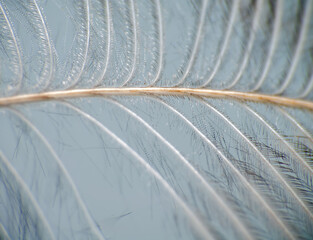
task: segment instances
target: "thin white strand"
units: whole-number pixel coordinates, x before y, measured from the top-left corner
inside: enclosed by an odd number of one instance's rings
[[[4,227],[0,221],[0,237],[1,235],[4,239],[2,240],[11,240],[11,238]]]
[[[203,103],[212,110],[225,120],[245,141],[246,142],[249,144],[260,157],[264,162],[271,170],[283,183],[296,199],[305,210],[305,211],[309,213],[309,214],[312,219],[312,214],[308,212],[309,210],[301,199],[300,199],[292,188],[281,175],[270,163],[266,158],[255,145],[256,144],[253,144],[251,140],[242,133],[231,121],[215,108],[205,101],[202,100]],[[252,109],[246,106],[246,108],[250,111],[254,112]]]
[[[296,157],[300,160],[301,164],[307,168],[311,173],[313,172],[311,168],[306,162],[290,145],[286,140],[269,125],[258,113],[251,108],[244,104],[244,107],[249,111],[258,119],[273,133],[279,138]],[[271,170],[280,180],[283,184],[290,192],[301,206],[313,221],[313,214],[311,210],[308,207],[302,200],[294,190],[277,170],[274,166],[272,166],[268,160],[262,155],[265,163],[266,163]],[[261,157],[261,153],[258,149],[260,155]]]
[[[247,66],[251,53],[253,45],[255,40],[256,34],[258,27],[260,19],[264,4],[264,0],[258,0],[257,3],[256,9],[254,15],[254,17],[251,30],[250,31],[249,38],[245,53],[239,70],[233,81],[226,89],[230,89],[234,87],[238,82],[241,78]]]
[[[96,82],[94,85],[94,86],[98,86],[104,79],[104,77],[107,71],[111,54],[111,46],[112,42],[111,31],[112,31],[111,26],[112,21],[111,16],[110,4],[109,0],[106,0],[106,8],[107,32],[107,41],[106,50],[107,48],[106,56],[105,65],[102,73],[100,77]]]
[[[33,0],[34,4],[40,20],[42,24],[42,27],[44,31],[45,39],[45,43],[47,44],[49,53],[49,59],[50,63],[49,65],[48,76],[44,79],[46,82],[43,87],[43,91],[46,90],[46,89],[51,82],[51,81],[53,77],[54,66],[53,65],[53,56],[52,45],[49,36],[46,24],[41,12],[41,11],[36,1],[37,0]],[[37,87],[41,84],[41,80],[36,86],[35,84],[35,88]]]
[[[49,239],[56,240],[56,239],[53,233],[50,225],[47,220],[38,203],[34,197],[32,193],[19,174],[14,168],[11,164],[10,162],[2,152],[0,149],[0,158],[10,173],[11,174],[12,174],[20,188],[21,188],[29,199],[33,206],[41,222],[47,231],[48,236],[49,234]]]
[[[296,48],[296,50],[292,59],[291,65],[290,65],[288,73],[280,88],[276,91],[273,93],[276,95],[282,94],[286,89],[289,85],[293,78],[300,60],[304,48],[307,35],[309,28],[312,12],[313,1],[309,0],[304,7],[305,10],[301,28],[298,41]]]
[[[135,71],[136,69],[136,65],[138,54],[138,46],[137,25],[136,16],[135,5],[133,0],[130,0],[130,10],[131,18],[133,29],[133,56],[132,67],[130,72],[126,80],[122,85],[122,87],[126,86],[132,79],[134,76]]]
[[[17,42],[17,38],[16,38],[12,27],[8,16],[7,15],[5,10],[3,6],[2,5],[2,1],[0,1],[0,9],[4,16],[6,22],[9,28],[10,33],[12,37],[16,50],[18,59],[19,67],[18,75],[17,80],[17,84],[15,92],[13,94],[19,92],[21,88],[23,75],[23,66],[22,62],[20,49]]]
[[[307,97],[308,94],[312,91],[313,87],[313,68],[312,70],[309,82],[308,81],[308,85],[307,85],[302,93],[302,94],[299,95],[298,98],[303,98]]]
[[[206,13],[208,2],[208,0],[203,0],[201,8],[200,18],[199,20],[198,27],[195,40],[190,57],[189,58],[188,63],[183,75],[179,81],[175,86],[178,86],[184,83],[186,79],[189,74],[191,69],[193,66],[200,43],[202,32],[203,26],[205,22]]]
[[[77,76],[76,76],[74,80],[67,89],[69,89],[73,88],[77,84],[81,77],[81,75],[82,75],[87,61],[87,57],[89,49],[90,37],[90,0],[83,0],[85,1],[86,13],[86,42],[84,51],[83,56],[83,60],[82,65]]]
[[[160,99],[156,98],[157,100],[177,115],[188,125],[195,131],[195,133],[201,137],[221,158],[232,170],[240,179],[251,192],[255,197],[257,201],[259,201],[264,208],[278,225],[279,225],[285,234],[289,239],[293,239],[295,240],[296,238],[289,230],[289,229],[282,221],[277,215],[271,207],[262,196],[249,182],[244,176],[218,148],[213,144],[211,140],[206,137],[200,130],[183,115],[178,111],[167,103]]]
[[[144,166],[149,173],[156,179],[173,198],[186,214],[189,217],[194,228],[199,231],[199,234],[205,239],[214,239],[209,230],[201,220],[179,196],[163,177],[147,162],[135,151],[125,142],[106,127],[100,122],[90,115],[86,113],[80,109],[68,103],[62,103],[79,114],[87,120],[94,124],[113,139],[135,158],[140,164]]]
[[[156,8],[156,14],[158,22],[159,43],[159,51],[158,66],[155,78],[154,79],[150,85],[149,85],[150,87],[155,85],[160,79],[161,74],[163,66],[164,44],[163,33],[164,35],[163,28],[163,19],[161,7],[160,0],[155,0]]]
[[[252,92],[257,91],[258,91],[264,82],[272,65],[273,58],[278,42],[280,34],[282,17],[283,13],[283,8],[284,0],[277,0],[275,8],[275,15],[274,24],[270,46],[265,63],[265,66],[262,72],[261,76],[257,82],[255,87],[251,90]]]
[[[313,137],[298,121],[298,120],[291,116],[288,112],[283,109],[279,107],[277,108],[282,114],[283,112],[284,116],[288,118],[302,133],[313,143]]]
[[[289,144],[280,133],[279,133],[259,114],[256,111],[249,107],[245,105],[245,107],[265,125],[275,136],[279,138],[294,155],[299,159],[301,164],[312,174],[313,174],[313,170],[308,164],[302,156]],[[312,220],[313,218],[313,212],[312,214]]]
[[[187,159],[170,143],[155,129],[149,124],[134,112],[121,103],[111,99],[105,98],[105,100],[110,102],[114,104],[126,112],[142,124],[151,132],[178,157],[182,162],[188,169],[200,182],[204,187],[211,195],[214,199],[217,204],[226,212],[228,216],[234,223],[238,228],[242,234],[245,239],[255,239],[249,232],[247,228],[237,216],[234,212],[227,204],[225,201],[207,181],[203,177]]]
[[[94,232],[98,239],[104,240],[102,234],[99,230],[89,213],[78,191],[76,186],[71,177],[69,173],[59,157],[58,156],[51,145],[48,141],[39,130],[39,129],[34,126],[25,116],[15,109],[11,108],[7,108],[9,110],[17,116],[28,126],[32,129],[44,144],[55,160],[59,168],[67,180],[71,187],[78,204],[81,208],[85,217],[86,217],[87,221],[90,226],[92,231]]]
[[[223,41],[222,46],[217,58],[217,61],[214,66],[213,70],[208,79],[205,83],[200,86],[200,88],[205,88],[213,79],[219,69],[220,66],[222,62],[222,60],[225,54],[229,44],[230,38],[234,28],[235,21],[237,17],[239,7],[240,3],[241,0],[234,0],[233,2],[229,20],[226,32],[225,37]]]

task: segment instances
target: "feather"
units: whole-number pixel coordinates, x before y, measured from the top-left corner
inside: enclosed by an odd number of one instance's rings
[[[4,37],[7,36],[11,36],[12,40],[7,40],[7,42],[3,41],[3,45],[8,44],[8,47],[4,50],[6,50],[6,54],[9,55],[8,51],[9,52],[12,52],[12,57],[16,59],[11,59],[9,56],[8,59],[10,63],[6,63],[8,64],[12,64],[13,66],[13,70],[12,70],[15,74],[14,78],[10,80],[9,81],[10,83],[7,88],[4,87],[5,92],[1,95],[5,95],[4,93],[8,94],[9,93],[13,95],[20,90],[22,82],[23,74],[23,67],[22,62],[21,51],[20,47],[18,43],[18,40],[15,35],[15,30],[14,30],[7,10],[2,2],[0,2],[0,9],[3,16],[5,22],[3,25],[3,33],[0,34]],[[13,79],[15,78],[17,79],[15,80]]]
[[[208,1],[119,0],[115,1],[85,0],[51,1],[29,0],[25,2],[0,0],[0,115],[0,238],[65,239],[311,239],[313,234],[313,167],[312,38],[312,2],[308,0],[300,2],[287,0],[267,1],[238,0]]]

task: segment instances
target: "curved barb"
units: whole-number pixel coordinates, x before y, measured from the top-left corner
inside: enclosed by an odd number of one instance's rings
[[[4,227],[2,223],[0,223],[0,237],[1,235],[4,239],[2,240],[11,240],[10,236],[9,235]]]
[[[295,52],[290,65],[289,70],[286,77],[283,82],[280,88],[273,93],[277,95],[281,94],[284,92],[292,80],[296,71],[298,65],[303,51],[304,50],[305,42],[307,38],[307,34],[308,32],[311,19],[312,11],[313,1],[307,1],[305,6],[304,7],[304,13],[298,40],[296,47]]]
[[[48,68],[48,75],[44,74],[45,79],[42,80],[46,81],[46,83],[43,88],[43,90],[46,90],[51,82],[53,77],[54,69],[54,64],[53,55],[52,46],[45,21],[41,11],[37,3],[37,0],[33,0],[35,6],[39,16],[42,26],[44,32],[45,40],[45,44],[47,45],[48,49],[49,60],[48,63],[49,67]],[[40,84],[39,82],[38,85]]]
[[[307,1],[305,6],[304,7],[304,13],[301,25],[301,29],[299,35],[298,41],[296,47],[295,52],[290,65],[289,70],[286,77],[283,82],[280,88],[273,93],[277,95],[278,95],[283,93],[289,85],[293,78],[300,60],[302,54],[304,49],[306,38],[307,40],[307,34],[308,32],[311,19],[312,11],[313,1]]]
[[[240,231],[242,235],[245,239],[254,239],[251,234],[243,223],[225,201],[210,184],[204,178],[200,173],[185,157],[154,128],[139,116],[124,105],[117,101],[112,99],[105,98],[105,100],[110,102],[117,106],[126,112],[138,121],[148,129],[152,133],[177,156],[180,160],[193,175],[199,180],[201,184],[204,188],[214,199],[217,204],[220,205],[221,209],[226,212],[228,216],[237,227]]]
[[[22,114],[18,111],[12,108],[8,108],[8,111],[9,110],[22,120],[28,126],[32,129],[41,140],[47,148],[55,160],[60,170],[70,185],[75,197],[78,204],[81,208],[86,219],[89,225],[91,230],[95,235],[97,239],[104,240],[104,238],[90,215],[88,210],[83,201],[78,191],[78,190],[71,177],[61,160],[58,156],[53,148],[48,141],[38,129]]]
[[[25,202],[25,199],[29,199],[30,202],[34,208],[35,211],[39,221],[35,224],[42,225],[43,229],[41,230],[45,230],[45,238],[52,240],[56,240],[50,225],[44,214],[41,209],[41,208],[36,200],[32,194],[30,190],[21,177],[11,164],[10,162],[2,152],[0,149],[0,169],[2,169],[2,163],[5,167],[5,170],[6,174],[4,175],[10,174],[17,185],[19,189],[19,191],[23,193],[22,195]]]
[[[111,56],[111,52],[112,36],[111,36],[113,29],[111,15],[110,3],[109,0],[106,0],[105,3],[106,13],[105,11],[106,16],[107,32],[106,54],[105,61],[105,65],[103,69],[102,73],[98,80],[93,84],[93,87],[95,87],[102,84],[104,80],[105,75],[106,75],[109,64],[109,63]]]
[[[296,149],[289,144],[281,134],[276,131],[263,117],[254,110],[246,105],[245,104],[245,108],[250,112],[258,119],[279,139],[295,156],[303,166],[304,167],[313,175],[313,171],[312,167],[310,167],[303,157],[299,155],[299,153],[295,150]],[[313,218],[313,213],[312,216]]]
[[[312,69],[311,75],[309,79],[308,84],[304,89],[302,93],[297,97],[301,98],[305,98],[312,92],[313,86],[313,71]]]
[[[257,30],[258,30],[261,14],[264,6],[264,1],[262,0],[258,0],[257,3],[253,21],[250,31],[248,42],[243,59],[237,74],[232,82],[226,89],[230,89],[234,87],[239,81],[244,73],[248,63],[248,61],[250,57],[252,49],[255,39]]]
[[[285,185],[286,189],[288,189],[293,196],[303,208],[308,215],[309,215],[311,219],[313,216],[310,210],[296,192],[283,177],[275,168],[269,161],[261,152],[253,142],[238,128],[226,117],[220,112],[215,108],[206,102],[206,101],[202,100],[201,102],[202,102],[213,111],[221,117],[226,121],[228,125],[232,127],[244,140],[259,156],[272,173],[277,176],[278,179]],[[261,118],[261,116],[257,114],[254,110],[244,104],[245,108],[246,108],[251,112],[257,116],[259,118]],[[269,127],[268,123],[266,127]],[[288,145],[287,141],[285,144]]]
[[[70,89],[74,87],[79,81],[82,75],[86,65],[88,52],[89,48],[90,38],[90,0],[81,0],[79,1],[84,1],[85,5],[86,17],[86,34],[83,34],[85,38],[83,52],[78,54],[80,59],[81,58],[82,58],[82,62],[80,63],[80,67],[78,67],[74,66],[75,70],[74,71],[79,73],[73,75],[69,77],[68,81],[70,81],[70,83],[67,89]]]
[[[275,167],[270,164],[267,159],[263,156],[264,158],[264,162],[268,165],[269,169],[271,169],[272,173],[278,178],[285,187],[292,195],[297,201],[311,219],[313,220],[313,214],[312,212],[306,204],[299,196],[296,192],[278,171]],[[297,157],[303,166],[305,166],[311,173],[312,171],[311,167],[305,162],[305,161],[290,145],[287,141],[271,127],[257,112],[248,106],[244,104],[244,107],[250,112],[260,121],[278,137]],[[260,154],[261,156],[261,151]]]
[[[4,5],[1,0],[0,3],[0,9],[5,19],[5,21],[8,27],[14,43],[14,47],[16,50],[17,57],[18,61],[18,71],[15,89],[12,95],[19,92],[21,88],[22,84],[23,74],[23,67],[21,55],[21,51],[15,34],[6,9]]]
[[[201,36],[203,33],[203,26],[205,22],[206,12],[207,12],[208,0],[203,0],[202,3],[200,16],[196,34],[193,47],[192,48],[191,53],[189,57],[187,65],[182,76],[178,82],[175,86],[179,86],[183,84],[190,73],[190,71],[192,68],[197,55],[197,52],[200,44]]]
[[[161,5],[160,0],[155,0],[156,9],[157,23],[158,28],[159,44],[159,55],[157,65],[158,63],[156,74],[149,87],[155,86],[156,83],[160,80],[164,62],[164,38],[163,33],[164,35],[163,26],[163,18]]]
[[[200,137],[218,154],[221,158],[232,170],[239,178],[251,192],[254,196],[255,198],[272,218],[280,227],[281,229],[284,233],[289,239],[296,239],[296,238],[293,234],[272,208],[266,201],[264,197],[252,186],[244,175],[232,164],[231,160],[227,158],[221,150],[215,145],[214,145],[212,141],[208,138],[191,122],[181,113],[167,103],[159,99],[156,99],[162,104],[169,109],[178,116]]]
[[[254,91],[258,91],[266,79],[267,76],[271,66],[272,66],[273,57],[275,53],[278,42],[279,41],[281,26],[283,11],[283,6],[284,0],[277,0],[275,10],[275,17],[273,27],[272,36],[270,42],[270,46],[267,55],[264,68],[260,77],[251,91],[254,92]]]
[[[132,28],[133,40],[133,55],[132,66],[130,72],[127,77],[127,78],[123,84],[122,83],[122,87],[126,86],[133,78],[134,76],[137,64],[138,52],[138,32],[137,27],[136,12],[134,0],[130,0],[130,12]]]
[[[313,144],[313,137],[299,122],[286,111],[280,107],[276,108],[287,118],[304,134]]]
[[[106,127],[100,122],[91,116],[80,109],[68,103],[63,103],[69,108],[76,112],[80,115],[87,120],[91,122],[105,133],[107,134],[123,148],[147,170],[147,172],[151,174],[164,188],[171,196],[175,201],[182,209],[188,217],[194,229],[198,231],[199,235],[200,235],[205,239],[214,239],[214,238],[205,225],[201,220],[184,201],[174,190],[164,178],[147,162],[135,151],[125,142]]]
[[[217,60],[211,73],[208,79],[205,83],[200,86],[202,88],[204,88],[208,86],[215,76],[219,69],[225,54],[228,47],[232,32],[233,32],[235,23],[238,13],[240,2],[242,0],[234,0],[232,4],[232,6],[230,16],[228,23],[227,29],[225,35],[222,45],[222,46],[217,57]]]
[[[23,56],[24,61],[23,72],[24,85],[22,82],[23,89],[25,87],[28,92],[38,92],[45,91],[54,78],[55,68],[53,48],[51,40],[48,31],[43,11],[41,9],[36,0],[32,0],[28,1],[14,1],[10,3],[15,9],[17,17],[18,19],[20,13],[24,19],[20,20],[24,22],[17,26],[27,28],[19,31],[26,31],[25,39],[30,38],[31,43],[25,43],[26,47],[22,46],[24,53],[28,51],[28,56]],[[30,76],[35,79],[30,80],[26,78]],[[24,25],[26,20],[29,25]],[[28,44],[32,45],[30,48]]]

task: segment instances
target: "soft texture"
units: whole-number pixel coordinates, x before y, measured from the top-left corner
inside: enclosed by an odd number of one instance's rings
[[[0,239],[311,239],[313,235],[313,43],[313,1],[271,0],[195,1],[153,0],[149,1],[61,0],[0,0],[0,235]],[[194,93],[206,91],[206,95]]]

